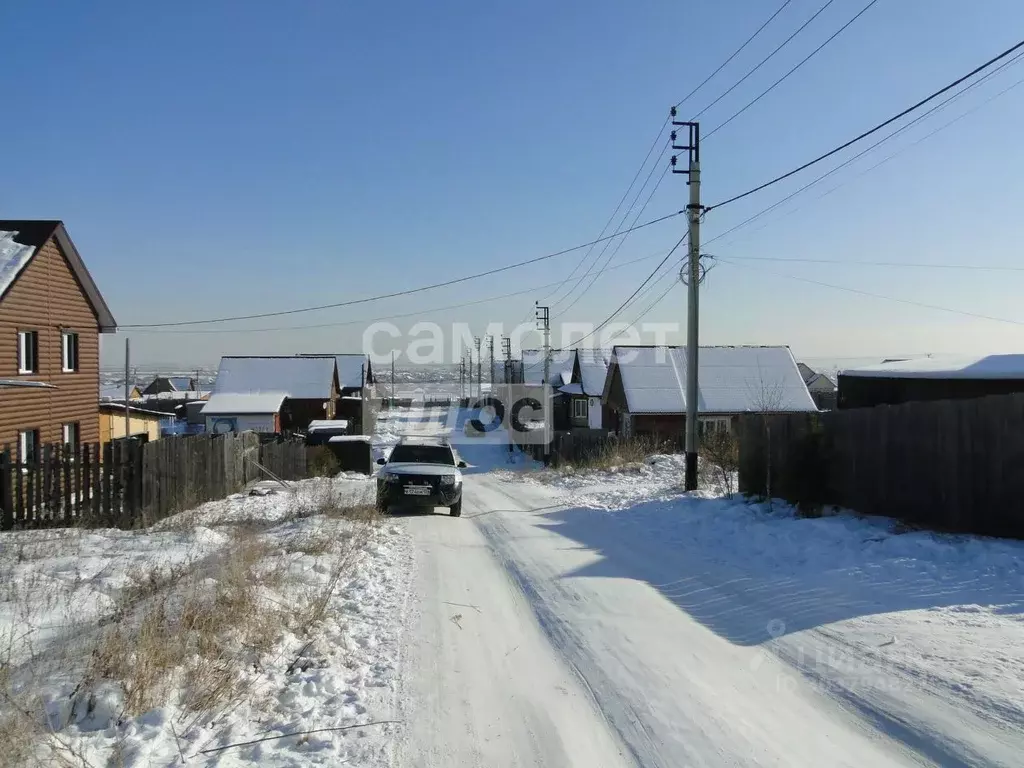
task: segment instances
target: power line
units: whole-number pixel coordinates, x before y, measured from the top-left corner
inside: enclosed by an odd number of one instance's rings
[[[676,109],[680,106],[694,95],[726,66],[754,40],[767,26],[772,21],[793,1],[791,0],[785,0],[779,8],[735,51],[720,65],[697,86],[688,94],[675,104]]]
[[[779,257],[739,256],[731,255],[727,258],[731,260],[754,261],[763,261],[787,263],[806,263],[841,266],[914,268],[937,269],[1024,272],[1024,267],[995,265],[975,264],[928,263],[922,262],[879,261],[843,261],[824,259],[793,257]]]
[[[786,73],[730,117],[713,129],[702,138],[705,141],[734,120],[787,79],[851,25],[863,14],[879,1],[871,0],[868,4],[834,33],[797,64]]]
[[[616,217],[622,205],[629,195],[659,142],[671,118],[666,118],[645,157],[626,190],[600,232],[599,238],[603,237],[605,233]],[[560,282],[554,290],[550,291],[538,300],[543,301],[559,290],[561,286],[570,280],[589,257],[598,241],[594,241],[590,246],[566,278]],[[666,152],[663,146],[662,155]],[[628,214],[623,217],[624,221]]]
[[[818,183],[854,162],[880,145],[899,135],[961,97],[971,90],[983,84],[1003,70],[1024,58],[1023,51],[978,80],[966,86],[906,124],[888,134],[861,151],[791,193],[709,240],[705,244],[718,240],[746,226],[774,210]],[[1019,81],[994,95],[978,106],[933,131],[862,172],[858,177],[878,167],[904,151],[950,126],[958,120],[1004,94],[1024,81]],[[840,184],[825,194],[829,194],[843,185]]]
[[[772,58],[822,13],[835,0],[828,0],[816,12],[785,40],[766,57],[722,94],[690,119],[694,122],[702,115],[718,103],[759,69]]]
[[[600,275],[622,247],[628,237],[628,232],[617,242],[614,248],[603,263],[602,268],[597,271],[583,290],[574,298],[570,304],[560,311],[557,316],[563,316],[591,289]],[[634,218],[633,223],[637,221],[647,208],[668,172],[669,169],[667,165],[662,174]],[[563,299],[568,297],[572,292],[571,290]],[[600,260],[600,254],[595,263]],[[609,246],[610,242],[605,247]]]
[[[604,241],[616,236],[612,235],[555,252],[512,264],[478,273],[442,282],[396,292],[341,302],[279,311],[200,320],[180,321],[157,323],[120,325],[121,329],[173,327],[206,324],[281,316],[368,303],[385,299],[410,295],[466,282],[557,257],[587,247],[593,243]],[[656,224],[683,214],[686,211],[676,211],[633,227],[625,232],[635,231]]]
[[[399,314],[391,313],[381,316],[369,318],[361,318],[308,325],[248,328],[178,330],[151,330],[143,329],[135,332],[145,334],[219,334],[270,332],[306,330],[348,326],[400,318],[404,318],[478,305],[527,294],[556,285],[557,281],[527,288],[512,292],[470,301]],[[660,252],[623,262],[607,267],[604,271],[613,271],[661,256]]]
[[[980,319],[1016,325],[1024,327],[1024,321],[1021,321],[955,309],[943,306],[896,297],[824,282],[759,268],[737,263],[725,258],[717,257],[717,261],[754,270],[804,283],[818,286],[897,303]]]
[[[662,260],[649,275],[625,301],[603,321],[590,332],[579,339],[578,343],[592,336],[614,319],[640,292],[654,277],[657,273],[671,257],[674,252],[680,247],[687,238],[688,233],[683,235],[671,249],[666,254]]]
[[[850,140],[806,163],[790,171],[740,194],[734,196],[714,205],[707,207],[704,211],[709,211],[739,200],[764,189],[790,177],[830,157],[898,120],[1008,56],[1017,50],[1024,46],[1024,39],[993,58],[906,109]]]

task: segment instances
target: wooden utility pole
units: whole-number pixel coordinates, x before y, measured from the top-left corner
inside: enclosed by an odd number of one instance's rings
[[[124,389],[125,409],[124,413],[125,419],[125,440],[130,436],[130,390],[131,386],[130,381],[130,338],[125,337],[125,380]]]

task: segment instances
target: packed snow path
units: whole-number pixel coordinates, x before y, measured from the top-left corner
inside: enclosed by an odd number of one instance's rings
[[[1017,766],[1024,751],[1020,613],[995,627],[968,623],[959,634],[939,619],[907,618],[934,609],[958,610],[990,588],[984,580],[941,588],[941,577],[915,586],[912,578],[897,582],[860,567],[844,582],[809,583],[758,568],[759,552],[744,563],[742,541],[728,557],[686,539],[708,535],[700,526],[667,535],[643,506],[620,515],[568,502],[564,491],[491,470],[508,468],[509,456],[502,440],[457,446],[471,466],[465,478],[463,517],[411,515],[400,519],[413,538],[417,562],[399,700],[401,721],[398,766],[896,766]],[[394,432],[445,433],[445,415],[414,412],[391,416]],[[692,499],[717,515],[716,500]],[[932,642],[927,654],[905,651]],[[1020,594],[985,596],[1019,602]]]

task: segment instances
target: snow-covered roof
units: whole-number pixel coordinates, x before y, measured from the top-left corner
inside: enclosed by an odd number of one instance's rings
[[[175,391],[187,391],[191,389],[192,385],[192,378],[185,376],[175,376],[166,378]]]
[[[288,394],[283,392],[266,392],[264,393],[216,393],[210,397],[202,411],[203,415],[268,414],[277,413]]]
[[[700,347],[698,358],[699,413],[734,413],[770,411],[792,412],[817,410],[788,347]],[[686,347],[643,347],[615,346],[612,359],[619,367],[628,408],[631,413],[686,413]]]
[[[526,384],[538,385],[543,383],[544,373],[544,350],[527,349],[522,351],[523,381]],[[552,382],[561,381],[557,378],[564,370],[569,372],[564,381],[570,381],[574,352],[573,350],[551,350],[550,355],[550,364],[549,369]]]
[[[939,355],[916,359],[891,361],[879,364],[840,371],[840,375],[848,377],[966,379],[1024,379],[1024,354],[994,354],[971,356]]]
[[[584,394],[581,383],[569,383],[558,388],[558,391],[565,394],[576,395],[580,395]]]
[[[340,388],[360,388],[364,386],[365,373],[367,362],[367,355],[358,354],[339,354],[335,355]]]
[[[579,362],[581,381],[583,393],[590,396],[602,396],[608,369],[608,356],[603,350],[591,348],[577,348],[576,353]]]
[[[311,420],[308,425],[307,430],[308,432],[312,432],[320,430],[345,429],[347,428],[349,423],[348,420]]]
[[[0,230],[0,297],[4,294],[30,260],[35,252],[37,246],[18,242],[15,238],[19,236],[19,231],[12,231]]]
[[[370,443],[372,438],[367,435],[338,435],[327,438],[329,443],[336,443],[355,442]]]
[[[258,357],[222,357],[214,391],[216,394],[225,393],[283,393],[288,397],[296,399],[330,399],[335,364],[335,356],[322,356]]]

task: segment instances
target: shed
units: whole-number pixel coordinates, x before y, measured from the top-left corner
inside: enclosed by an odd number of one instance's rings
[[[281,432],[281,410],[288,396],[283,392],[265,392],[263,393],[216,393],[207,401],[202,411],[208,433],[221,433],[250,431],[263,432]]]
[[[909,360],[894,360],[875,365],[840,371],[838,378],[838,407],[841,409],[901,404],[906,402],[972,398],[994,395],[1024,392],[1024,354],[993,354],[989,355],[939,355]]]
[[[739,414],[764,412],[783,413],[817,411],[789,348],[784,346],[700,346],[698,358],[698,411],[702,429],[731,431],[735,419]],[[614,430],[623,435],[648,435],[681,439],[685,432],[687,348],[675,346],[617,346],[613,348],[603,397],[611,412]]]
[[[128,428],[126,432],[125,415],[125,406],[123,402],[100,402],[99,407],[99,426],[100,442],[105,443],[123,438],[127,435],[147,442],[159,438],[161,433],[161,422],[168,418],[168,414],[129,405]]]
[[[274,412],[280,415],[277,431],[292,430],[304,430],[313,419],[334,418],[339,389],[334,356],[327,355],[319,356],[302,355],[298,356],[227,356],[222,358],[212,399],[220,394],[283,395],[287,401]],[[204,413],[211,414],[209,403]]]

